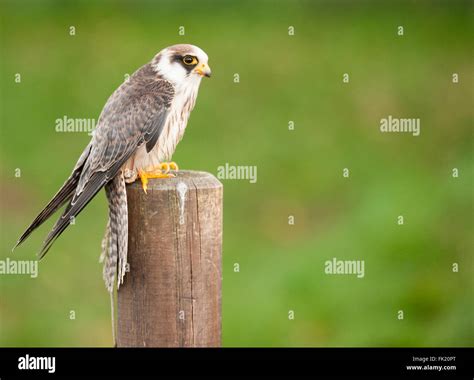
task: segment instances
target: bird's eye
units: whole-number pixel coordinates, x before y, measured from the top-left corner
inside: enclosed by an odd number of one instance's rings
[[[189,55],[187,55],[183,57],[183,63],[187,65],[194,65],[198,63],[198,61],[196,57]]]

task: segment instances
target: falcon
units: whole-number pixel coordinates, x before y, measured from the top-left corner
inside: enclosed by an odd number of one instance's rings
[[[168,178],[174,176],[179,167],[171,159],[177,145],[182,138],[191,112],[194,107],[202,77],[211,77],[207,54],[197,46],[186,44],[179,44],[163,49],[151,61],[140,68],[127,80],[118,87],[105,104],[90,142],[80,156],[69,178],[21,236],[14,248],[21,244],[30,234],[50,217],[60,208],[66,205],[65,209],[47,236],[39,253],[40,260],[48,251],[54,242],[100,190],[104,187],[108,202],[109,212],[105,235],[102,244],[101,262],[104,263],[103,276],[107,290],[112,295],[116,278],[118,289],[123,281],[126,271],[128,243],[128,216],[126,190],[126,184],[140,179],[145,193],[149,178]]]

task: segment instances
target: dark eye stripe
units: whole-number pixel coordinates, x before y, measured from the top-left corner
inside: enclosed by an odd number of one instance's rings
[[[174,54],[170,59],[171,62],[177,62],[181,64],[186,70],[189,74],[193,68],[197,66],[198,61],[197,57],[192,56],[188,54],[183,55],[179,54]],[[196,59],[196,64],[194,64],[188,65],[183,62],[183,59],[188,56],[189,56]]]

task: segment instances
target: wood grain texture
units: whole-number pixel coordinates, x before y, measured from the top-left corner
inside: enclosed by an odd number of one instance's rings
[[[129,270],[118,292],[118,320],[117,347],[201,347],[221,345],[222,222],[223,185],[209,173],[190,171],[179,171],[177,178],[150,180],[147,194],[142,190],[140,180],[127,186],[127,193],[129,216],[129,231],[128,254]]]

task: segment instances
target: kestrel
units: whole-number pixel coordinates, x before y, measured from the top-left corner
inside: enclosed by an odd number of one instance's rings
[[[146,193],[148,178],[169,178],[179,169],[174,162],[170,162],[177,145],[182,138],[191,112],[194,107],[202,77],[211,77],[207,54],[195,45],[179,44],[163,49],[151,61],[140,68],[112,94],[103,108],[91,140],[79,158],[71,175],[53,198],[34,220],[19,239],[15,247],[22,243],[28,236],[57,210],[67,204],[62,214],[46,238],[39,254],[40,259],[46,254],[54,242],[97,193],[104,186],[109,206],[109,217],[102,245],[101,259],[104,263],[103,276],[107,290],[112,294],[116,277],[118,289],[123,282],[127,260],[128,230],[128,216],[126,190],[125,184],[140,179]]]

